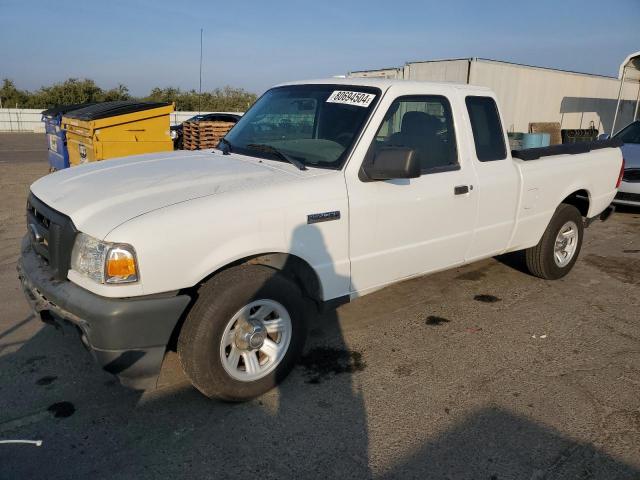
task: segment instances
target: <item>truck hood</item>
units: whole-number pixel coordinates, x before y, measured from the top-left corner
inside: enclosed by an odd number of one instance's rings
[[[235,190],[254,189],[258,187],[299,180],[327,173],[327,170],[312,168],[302,171],[287,163],[233,154],[228,156],[209,149],[195,152],[181,151],[150,154],[98,162],[66,169],[43,177],[30,186],[32,193],[49,206],[71,218],[77,229],[101,239],[117,226],[133,218],[154,210],[193,199]]]
[[[640,144],[632,144],[628,143],[621,146],[623,157],[625,160],[625,169],[634,168],[640,168]]]

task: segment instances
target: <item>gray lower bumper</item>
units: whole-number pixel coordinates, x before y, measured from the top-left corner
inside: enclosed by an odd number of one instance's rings
[[[78,327],[83,341],[104,369],[118,376],[122,384],[136,388],[147,388],[154,385],[160,370],[166,347],[175,326],[191,300],[188,295],[170,294],[117,299],[98,296],[68,281],[53,280],[47,265],[32,249],[26,237],[22,245],[22,253],[18,265],[18,273],[25,295],[35,311],[46,321],[55,320],[52,314]]]

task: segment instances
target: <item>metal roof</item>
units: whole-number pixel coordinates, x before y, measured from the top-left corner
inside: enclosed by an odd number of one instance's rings
[[[619,71],[618,77],[621,81],[624,78],[625,81],[631,81],[640,82],[640,50],[627,56],[620,66]]]
[[[410,80],[362,77],[353,77],[349,78],[331,78],[304,80],[284,83],[275,86],[275,87],[294,85],[316,84],[339,85],[349,85],[360,86],[377,87],[383,90],[395,85],[411,86],[412,84],[424,86],[425,84],[448,88],[489,91],[489,88],[475,85],[469,85],[465,83],[443,82],[418,81]]]
[[[397,67],[389,67],[377,69],[357,70],[352,71],[349,73],[360,73],[375,72],[383,70],[396,70],[401,69],[405,66],[412,64],[427,63],[449,62],[460,61],[477,61],[509,65],[527,68],[543,70],[585,76],[615,79],[616,77],[609,75],[590,73],[557,68],[540,66],[501,60],[479,57],[463,57],[459,58],[451,58],[427,60],[406,61],[403,66]]]
[[[617,103],[611,129],[611,136],[616,133],[615,127],[620,108],[623,90],[625,82],[631,82],[640,83],[640,51],[628,55],[622,63],[619,70],[619,75],[620,85]],[[640,104],[640,85],[639,88],[638,97],[636,101],[636,105],[633,117],[634,122],[637,117]]]

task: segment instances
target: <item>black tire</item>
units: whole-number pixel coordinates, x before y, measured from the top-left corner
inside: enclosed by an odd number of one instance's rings
[[[583,238],[583,224],[582,217],[578,209],[572,205],[566,204],[561,204],[557,209],[542,237],[539,243],[535,246],[525,250],[526,265],[531,274],[544,279],[553,280],[561,278],[568,274],[573,267],[579,255]],[[559,266],[554,259],[554,251],[555,241],[561,228],[569,221],[574,222],[577,227],[578,236],[576,248],[570,261],[565,266]]]
[[[307,327],[308,303],[297,284],[278,271],[268,267],[257,265],[242,265],[225,270],[202,285],[198,292],[198,298],[189,313],[179,335],[177,349],[182,367],[194,386],[207,397],[229,401],[245,401],[260,395],[274,387],[288,375],[301,353],[306,339]],[[255,300],[266,299],[274,300],[286,308],[291,319],[292,333],[287,352],[275,369],[268,375],[255,381],[248,382],[235,379],[228,374],[224,368],[220,356],[220,344],[226,325],[241,308]]]

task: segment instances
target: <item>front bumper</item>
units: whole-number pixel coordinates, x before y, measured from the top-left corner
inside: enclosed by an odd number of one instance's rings
[[[630,182],[622,181],[617,194],[613,201],[614,204],[636,206],[640,207],[640,182]]]
[[[155,386],[166,348],[173,330],[191,300],[190,296],[173,293],[129,298],[108,298],[96,295],[67,280],[54,280],[47,264],[32,248],[28,235],[23,239],[21,255],[18,264],[18,273],[25,295],[35,312],[47,322],[56,317],[72,324],[79,328],[82,340],[102,367],[119,378],[122,384],[134,388],[149,388]]]

